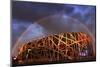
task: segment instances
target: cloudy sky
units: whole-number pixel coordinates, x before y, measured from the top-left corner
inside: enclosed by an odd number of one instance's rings
[[[76,23],[78,23],[72,19],[74,19],[78,20],[79,23],[85,25],[94,36],[95,36],[95,32],[96,18],[96,7],[92,5],[91,6],[89,5],[83,5],[61,4],[55,4],[45,3],[31,2],[19,1],[21,2],[17,1],[13,1],[12,4],[12,45],[14,45],[18,39],[22,34],[24,32],[28,29],[28,32],[31,32],[27,34],[29,35],[25,37],[34,37],[38,35],[44,34],[47,31],[51,32],[52,30],[52,32],[57,31],[57,32],[61,31],[65,28],[69,28],[69,30],[71,30],[75,28],[77,29],[80,28]],[[39,22],[38,21],[44,18],[45,18],[48,20],[49,21],[45,21],[45,19],[43,21]],[[63,14],[63,18],[66,17],[68,18],[66,19],[67,18],[63,19],[60,18],[62,18],[62,14]],[[49,18],[51,19],[46,18],[46,17],[50,16]],[[63,23],[66,22],[68,23]],[[54,15],[56,16],[53,16]]]

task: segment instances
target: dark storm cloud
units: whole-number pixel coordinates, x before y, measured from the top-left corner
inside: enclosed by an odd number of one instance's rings
[[[13,17],[25,20],[32,21],[37,20],[43,17],[57,13],[63,10],[64,6],[63,8],[63,5],[47,4],[45,3],[46,4],[39,3],[25,2],[13,2],[13,6],[12,4],[13,8],[12,6]]]
[[[13,22],[12,27],[12,43],[14,44],[18,39],[21,35],[27,28],[30,24],[32,22],[29,22],[25,23],[27,22],[22,20],[16,19],[12,19],[12,24]]]
[[[72,17],[77,19],[83,23],[86,23],[89,18],[95,17],[95,12],[96,14],[95,10],[96,12],[95,7],[96,6],[89,6],[83,5],[85,6],[81,5],[79,6],[77,5],[73,6],[74,10],[73,11],[70,15]],[[94,19],[93,18],[93,20],[94,20]],[[91,23],[91,22],[90,21],[90,23]]]
[[[91,6],[83,5],[85,6],[81,5],[73,5],[75,6],[71,5],[74,9],[72,13],[66,15],[73,17],[73,18],[78,20],[82,23],[87,26],[87,27],[90,31],[90,32],[94,34],[92,35],[95,35],[95,31],[96,19],[96,7],[95,6]]]

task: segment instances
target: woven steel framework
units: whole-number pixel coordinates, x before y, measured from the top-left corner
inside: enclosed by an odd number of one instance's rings
[[[18,56],[14,57],[14,59],[17,59],[17,63],[23,64],[24,63],[36,63],[40,62],[47,63],[54,61],[65,61],[72,60],[70,61],[77,60],[78,60],[82,58],[82,57],[86,57],[86,58],[93,55],[92,52],[93,54],[92,44],[92,40],[90,36],[82,32],[67,32],[65,33],[55,34],[42,37],[42,38],[36,40],[30,41],[26,43],[20,47],[18,53],[19,51]]]

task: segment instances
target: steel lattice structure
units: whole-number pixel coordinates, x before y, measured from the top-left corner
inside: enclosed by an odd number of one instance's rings
[[[79,60],[85,57],[86,58],[92,56],[93,56],[92,38],[88,35],[82,32],[67,32],[65,33],[55,34],[42,37],[42,38],[28,42],[21,46],[19,50],[18,56],[17,56],[12,59],[16,61],[14,62],[19,64],[30,63],[47,63],[55,61],[66,61],[70,60],[68,61],[72,60],[71,61],[75,60]]]

